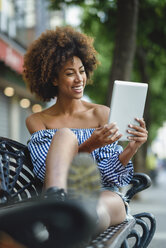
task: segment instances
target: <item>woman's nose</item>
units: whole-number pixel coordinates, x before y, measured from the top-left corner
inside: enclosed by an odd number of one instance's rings
[[[76,81],[78,82],[83,81],[82,75],[79,73],[77,74],[76,75]]]

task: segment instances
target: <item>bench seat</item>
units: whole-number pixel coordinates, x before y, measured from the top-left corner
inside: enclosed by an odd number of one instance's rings
[[[31,203],[35,197],[40,196],[42,188],[42,183],[34,176],[33,171],[33,166],[31,162],[30,155],[27,146],[13,140],[2,137],[0,137],[0,218],[6,213],[25,205],[26,207],[30,201]],[[136,215],[132,216],[122,223],[118,225],[110,227],[90,242],[85,248],[127,248],[131,247],[136,248],[147,248],[154,235],[156,227],[156,223],[155,218],[151,213],[139,213]],[[125,194],[128,204],[133,196],[139,192],[151,186],[151,180],[146,174],[142,173],[135,173],[133,179],[131,180],[130,187]],[[50,243],[48,242],[47,248],[51,248],[54,247],[51,240]],[[129,240],[134,239],[131,246],[129,246],[131,242]],[[41,244],[40,248],[44,248],[45,246]],[[139,232],[138,229],[142,229]],[[139,226],[139,228],[135,227]],[[1,231],[1,225],[0,228]]]

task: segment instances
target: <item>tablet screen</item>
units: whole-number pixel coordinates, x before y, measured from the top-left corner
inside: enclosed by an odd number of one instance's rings
[[[116,122],[119,129],[119,133],[124,135],[119,139],[122,141],[126,141],[129,134],[126,130],[129,129],[128,126],[130,124],[134,124],[139,125],[139,123],[134,119],[137,118],[142,118],[143,116],[146,98],[147,94],[148,84],[144,83],[129,82],[125,81],[120,81],[116,80],[114,83],[112,96],[110,108],[109,123]]]

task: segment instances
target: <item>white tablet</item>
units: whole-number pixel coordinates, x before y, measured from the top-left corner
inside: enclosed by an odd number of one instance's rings
[[[119,129],[119,133],[124,135],[119,139],[122,141],[126,141],[129,134],[126,130],[129,129],[128,125],[131,124],[135,124],[139,125],[139,123],[135,120],[136,116],[138,118],[142,118],[143,116],[146,98],[147,94],[148,84],[144,83],[129,82],[125,81],[120,81],[116,80],[114,83],[112,96],[110,108],[109,123],[116,122]]]

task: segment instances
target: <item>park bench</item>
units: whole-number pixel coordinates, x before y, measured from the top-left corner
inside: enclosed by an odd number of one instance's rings
[[[40,196],[42,187],[41,182],[33,175],[33,168],[27,146],[13,140],[2,137],[0,137],[0,222],[3,215],[7,213],[7,216],[13,210],[30,205],[34,198]],[[127,248],[131,247],[136,248],[144,248],[148,246],[152,239],[155,232],[156,224],[154,216],[152,214],[143,212],[132,216],[122,223],[118,225],[110,227],[93,240],[91,240],[85,248]],[[150,177],[143,173],[135,173],[130,185],[125,194],[128,204],[133,196],[137,193],[149,187],[151,183]],[[40,239],[40,245],[38,245],[38,241],[33,237],[33,233],[31,231],[29,238],[29,244],[28,248],[38,248],[36,247],[45,248],[50,248],[54,247],[54,238],[47,240],[47,247]],[[24,239],[24,232],[17,227],[17,223],[13,223],[18,229],[18,235],[22,235],[22,239]],[[1,229],[1,221],[0,223],[0,231]],[[53,230],[49,230],[50,233]],[[60,246],[55,248],[61,248]]]

